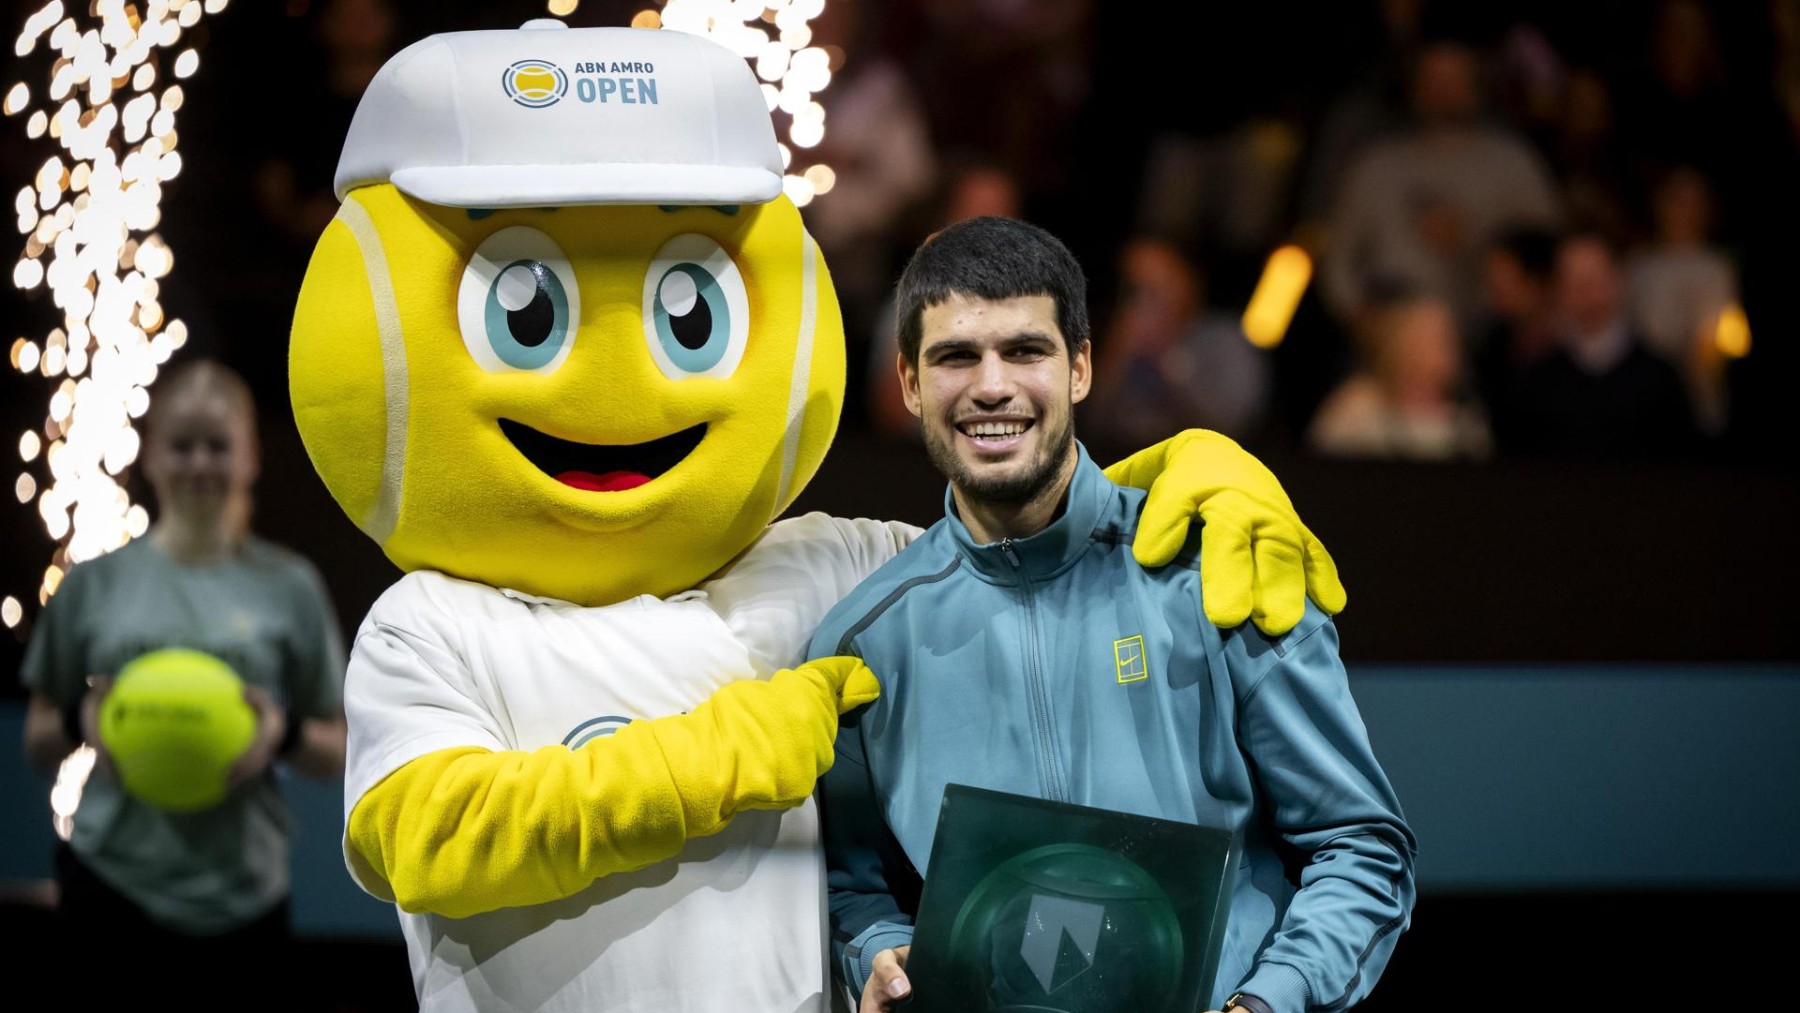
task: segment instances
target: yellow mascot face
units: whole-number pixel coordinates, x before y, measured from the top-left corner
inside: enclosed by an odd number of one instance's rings
[[[481,212],[423,203],[381,183],[352,190],[313,254],[297,305],[290,350],[290,386],[298,426],[313,464],[346,514],[404,570],[426,569],[540,596],[594,606],[688,589],[734,559],[796,497],[817,468],[837,426],[844,381],[843,325],[825,265],[790,200],[734,207],[585,206]]]

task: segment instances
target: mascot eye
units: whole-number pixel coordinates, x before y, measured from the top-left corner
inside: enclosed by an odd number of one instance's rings
[[[659,249],[646,274],[643,295],[643,322],[651,355],[666,376],[675,380],[696,377],[724,378],[733,374],[743,355],[749,331],[748,297],[740,272],[731,257],[713,240],[700,234],[685,234],[671,239]]]
[[[557,369],[570,353],[579,316],[573,271],[566,257],[549,236],[534,228],[515,226],[494,233],[477,248],[464,271],[458,298],[459,324],[464,342],[472,358],[487,372],[529,371],[548,373]]]

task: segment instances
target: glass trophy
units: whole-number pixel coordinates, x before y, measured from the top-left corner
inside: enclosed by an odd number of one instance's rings
[[[915,925],[915,935],[906,970],[914,992],[907,1013],[1191,1013],[1204,1008],[1216,972],[1241,844],[1231,831],[952,784],[946,788]]]

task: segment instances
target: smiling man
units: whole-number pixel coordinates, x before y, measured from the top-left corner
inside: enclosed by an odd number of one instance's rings
[[[950,481],[945,516],[829,613],[813,641],[812,656],[860,655],[883,684],[880,699],[844,717],[822,789],[834,965],[865,1013],[887,1010],[911,993],[903,969],[945,785],[955,783],[1239,831],[1244,848],[1210,1007],[1280,1013],[1340,1009],[1368,995],[1411,916],[1413,839],[1350,695],[1332,623],[1313,606],[1285,636],[1211,625],[1200,600],[1197,538],[1167,567],[1140,568],[1128,552],[1145,498],[1110,481],[1074,439],[1072,412],[1092,381],[1085,280],[1070,252],[1042,229],[1010,219],[978,218],[946,228],[917,251],[899,283],[899,372],[908,408],[921,418],[929,456]]]

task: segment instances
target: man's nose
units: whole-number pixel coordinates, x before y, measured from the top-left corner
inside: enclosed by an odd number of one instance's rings
[[[971,397],[977,401],[989,404],[999,403],[1010,399],[1013,391],[1013,384],[1010,369],[1000,355],[989,355],[983,357],[976,370],[971,387]]]

